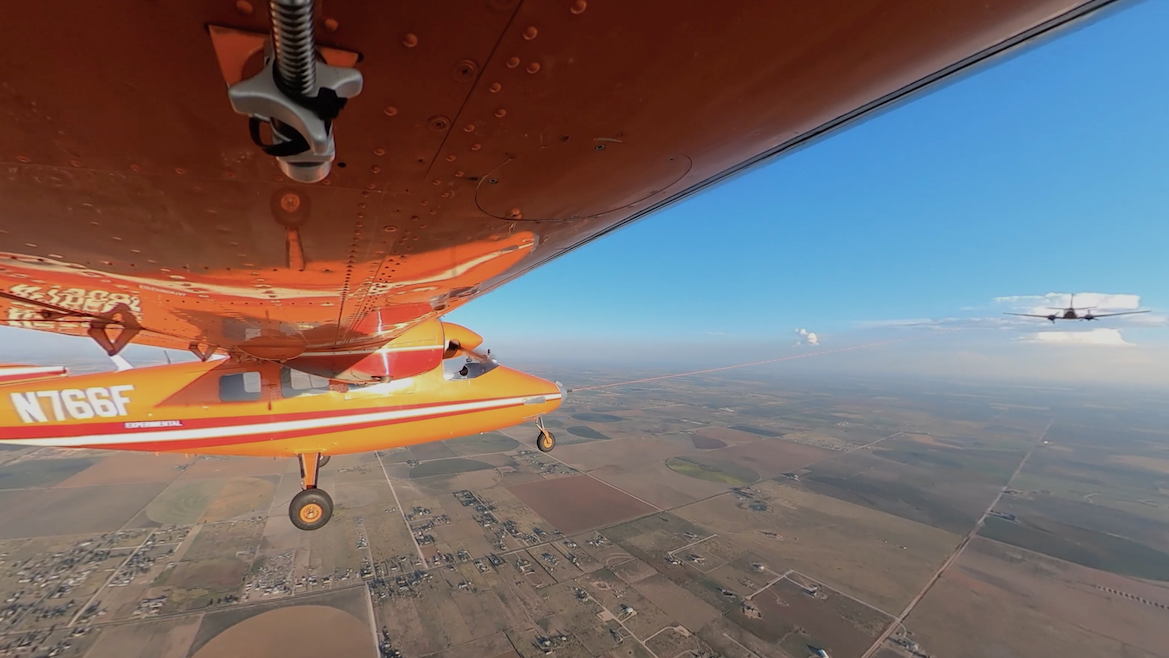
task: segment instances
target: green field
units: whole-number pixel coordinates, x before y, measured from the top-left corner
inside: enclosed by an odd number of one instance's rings
[[[491,469],[496,468],[488,463],[470,459],[458,458],[452,458],[427,462],[421,464],[410,471],[409,478],[414,479],[442,475],[449,475],[466,472]]]
[[[567,428],[567,432],[573,435],[588,439],[603,440],[612,438],[588,426],[573,426]]]
[[[495,432],[491,432],[443,441],[451,450],[460,455],[469,455],[500,452],[505,452],[516,448],[520,445],[514,438]],[[536,435],[534,429],[531,434]]]
[[[728,428],[767,437],[781,437],[785,434],[781,432],[744,425],[733,425]]]
[[[619,422],[625,419],[609,414],[589,412],[584,412],[580,413],[572,414],[572,417],[578,420],[586,422]]]
[[[1085,566],[1120,574],[1162,581],[1169,581],[1169,554],[1148,547],[1130,540],[1044,519],[1013,522],[989,516],[978,534],[985,537]]]
[[[700,457],[673,457],[666,460],[667,467],[676,472],[695,478],[718,483],[738,486],[752,483],[759,479],[758,473],[747,467],[728,462]]]
[[[91,458],[62,458],[30,461],[22,461],[18,463],[0,467],[0,489],[12,489],[32,487],[49,487],[57,484],[93,465],[98,460]]]

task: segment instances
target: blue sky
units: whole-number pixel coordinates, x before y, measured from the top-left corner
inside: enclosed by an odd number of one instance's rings
[[[1141,306],[1169,310],[1169,279],[1163,265],[1169,240],[1169,38],[1169,2],[1143,2],[1008,59],[580,249],[456,311],[451,317],[522,353],[565,340],[595,341],[618,346],[650,336],[681,343],[720,340],[728,343],[766,336],[790,346],[795,328],[809,327],[822,335],[861,341],[879,320],[992,317],[1015,307],[994,298],[1082,291],[1139,295]],[[1164,328],[1141,328],[1127,330],[1155,343]]]

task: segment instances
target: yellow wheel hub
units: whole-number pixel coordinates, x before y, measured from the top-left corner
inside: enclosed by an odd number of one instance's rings
[[[299,512],[299,516],[302,521],[306,523],[311,523],[321,518],[323,514],[323,508],[318,503],[310,503],[301,508]]]

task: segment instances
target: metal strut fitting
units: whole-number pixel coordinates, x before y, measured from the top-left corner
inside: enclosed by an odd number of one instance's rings
[[[354,68],[329,66],[317,57],[313,28],[313,0],[271,0],[271,39],[265,46],[265,63],[263,71],[253,77],[230,86],[227,94],[234,110],[249,117],[249,127],[252,139],[266,153],[275,157],[281,170],[292,180],[305,183],[319,182],[329,175],[336,151],[331,127],[347,100],[362,92],[363,75]],[[264,143],[260,130],[262,122],[270,125],[272,136],[272,143]]]

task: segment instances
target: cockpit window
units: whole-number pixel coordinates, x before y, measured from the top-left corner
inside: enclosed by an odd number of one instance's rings
[[[239,402],[258,401],[261,397],[261,378],[259,372],[248,372],[224,375],[219,378],[219,395],[222,402]]]
[[[280,374],[282,395],[286,398],[291,398],[304,395],[314,395],[326,393],[330,390],[330,381],[326,378],[321,377],[282,366]]]

